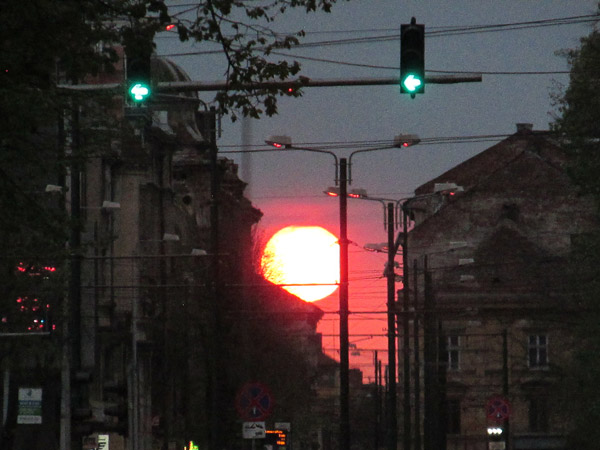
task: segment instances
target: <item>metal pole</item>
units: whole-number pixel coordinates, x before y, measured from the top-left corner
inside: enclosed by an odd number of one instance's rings
[[[388,339],[388,403],[387,407],[388,411],[387,436],[388,450],[397,450],[397,399],[396,366],[396,351],[395,342],[396,338],[395,325],[395,282],[394,263],[395,259],[394,224],[394,203],[389,202],[387,206],[388,255],[386,272],[387,282]]]
[[[420,383],[420,354],[419,323],[419,318],[418,311],[419,307],[418,302],[418,282],[417,261],[415,260],[413,264],[414,308],[414,313],[415,313],[413,325],[414,329],[413,346],[414,344],[414,400],[415,404],[414,409],[414,427],[415,429],[414,450],[421,450],[421,446],[420,407],[421,388]]]
[[[503,348],[502,352],[503,364],[503,387],[502,392],[504,397],[508,399],[509,393],[509,377],[508,354],[508,331],[505,327],[502,334]],[[504,428],[505,444],[507,449],[511,449],[510,434],[510,421],[507,417],[504,422]]]
[[[424,421],[423,425],[424,437],[424,450],[437,450],[435,447],[436,442],[435,405],[434,382],[435,384],[436,347],[435,336],[436,332],[434,329],[435,320],[433,316],[433,299],[431,289],[431,276],[428,270],[428,266],[427,255],[424,258],[424,362]]]
[[[81,265],[82,261],[81,250],[81,190],[80,180],[82,167],[80,149],[80,139],[79,104],[75,101],[72,105],[71,129],[72,137],[71,157],[72,161],[70,172],[71,230],[69,245],[71,254],[70,259],[71,264],[70,273],[67,312],[68,310],[67,323],[64,337],[70,347],[62,356],[70,358],[68,362],[71,374],[75,374],[81,370]],[[71,386],[67,390],[63,385],[63,394],[70,393],[70,408],[80,408],[85,404],[81,387]],[[70,431],[71,447],[76,450],[81,448],[81,442],[73,431],[73,419],[69,413],[63,410],[63,430]],[[73,379],[70,375],[63,373],[62,378],[72,383]],[[62,406],[66,408],[67,403],[66,398]],[[67,370],[64,365],[62,371]],[[64,423],[68,419],[70,424]]]
[[[346,158],[340,158],[340,235],[339,239],[340,253],[340,284],[339,289],[340,327],[340,444],[339,446],[340,450],[350,450],[349,393],[349,358],[348,313],[348,250],[347,227],[347,162]]]
[[[403,207],[403,225],[402,229],[403,233],[403,242],[402,246],[403,254],[403,344],[404,401],[403,403],[404,425],[404,432],[403,449],[409,450],[411,445],[411,412],[410,389],[410,343],[409,336],[410,332],[409,323],[409,289],[408,250],[407,214]]]
[[[376,349],[374,352],[374,373],[375,377],[374,404],[375,419],[374,436],[374,449],[379,450],[380,418],[380,393],[378,373],[379,365],[378,356],[378,352]]]
[[[277,81],[259,81],[239,84],[236,88],[247,90],[280,88],[278,89],[313,87],[342,87],[388,85],[397,85],[399,80],[395,77],[379,78],[337,79],[311,79],[307,77],[301,77],[295,80]],[[180,81],[176,82],[161,82],[156,85],[156,93],[203,91],[218,91],[231,90],[233,86],[227,81],[213,81],[209,82],[199,81]],[[477,82],[482,82],[482,74],[448,74],[448,75],[425,76],[425,84],[451,84]],[[123,86],[119,83],[110,83],[108,84],[81,84],[75,85],[59,84],[56,88],[66,91],[91,91],[110,90],[119,91]],[[176,100],[181,102],[181,97]]]

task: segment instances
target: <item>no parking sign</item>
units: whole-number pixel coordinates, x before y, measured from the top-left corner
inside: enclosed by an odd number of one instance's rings
[[[496,395],[488,399],[486,406],[486,415],[488,419],[498,422],[503,422],[509,418],[511,413],[511,409],[509,401],[501,395]]]
[[[273,398],[271,393],[267,386],[259,382],[251,382],[245,384],[238,392],[236,399],[236,408],[242,419],[248,421],[263,421],[271,414],[273,407]]]

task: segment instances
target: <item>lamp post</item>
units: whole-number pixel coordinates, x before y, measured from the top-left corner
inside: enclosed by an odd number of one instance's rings
[[[402,355],[400,351],[400,343],[398,343],[398,360],[403,359],[403,448],[411,448],[412,434],[410,389],[410,342],[409,309],[408,242],[408,201],[443,195],[453,195],[457,192],[461,192],[463,188],[453,183],[436,183],[432,193],[396,200],[369,196],[365,189],[353,189],[346,195],[351,198],[381,202],[384,207],[384,227],[388,233],[388,241],[385,247],[388,254],[386,269],[388,300],[387,304],[388,312],[389,387],[388,406],[388,443],[390,449],[395,449],[397,444],[396,392],[395,326],[394,319],[397,312],[395,301],[395,275],[393,271],[394,259],[400,246],[403,248],[403,287],[402,320],[397,316],[397,327],[403,331]],[[400,221],[400,210],[402,214],[402,231],[394,241],[394,231]],[[331,196],[343,195],[340,189],[330,187],[325,193]],[[417,412],[418,402],[417,387],[419,381],[415,373],[415,407]],[[417,415],[415,421],[415,432],[420,433]],[[415,443],[420,442],[420,436],[415,435]],[[418,358],[418,349],[415,342],[415,351]],[[384,245],[375,246],[382,250]],[[415,316],[415,331],[417,325]]]
[[[329,188],[325,193],[331,196],[339,195],[341,203],[346,196],[357,199],[378,201],[384,206],[383,217],[383,225],[387,231],[388,243],[387,241],[388,257],[385,274],[387,281],[387,304],[388,374],[387,421],[387,450],[396,450],[398,445],[398,428],[396,378],[396,275],[394,271],[394,260],[401,242],[394,240],[394,233],[397,223],[395,210],[398,201],[381,198],[369,197],[365,191],[360,189],[354,189],[349,193],[341,185],[339,189]],[[404,402],[405,406],[404,417],[404,447],[409,449],[410,441],[410,404],[409,393],[410,383],[405,370],[404,383]],[[417,135],[411,134],[402,134],[395,137],[393,147],[403,148],[418,144],[421,141]],[[406,360],[408,353],[408,335],[406,330],[408,326],[408,317],[405,317],[404,339],[405,369],[408,364]],[[349,163],[354,155],[358,153],[368,152],[381,149],[366,148],[350,153]],[[352,179],[351,174],[349,182],[351,183]],[[353,167],[350,162],[349,167]]]
[[[396,226],[395,209],[395,201],[381,198],[369,197],[364,190],[354,189],[347,195],[351,198],[381,202],[384,207],[384,227],[387,231],[387,261],[384,275],[387,281],[387,319],[388,373],[387,420],[387,433],[386,440],[388,450],[395,450],[397,446],[397,393],[396,346],[395,342],[396,336],[395,280],[394,265],[400,242],[394,238],[394,234]],[[331,196],[344,195],[340,190],[329,188],[325,193]],[[410,431],[407,427],[405,414],[404,435],[406,436]],[[405,341],[405,354],[408,346]]]
[[[351,153],[348,159],[340,158],[338,163],[337,155],[327,150],[293,145],[290,136],[271,136],[264,142],[281,150],[296,150],[323,153],[327,153],[333,156],[335,161],[335,189],[339,195],[339,212],[340,234],[339,238],[340,252],[340,283],[339,287],[340,345],[340,450],[350,450],[349,377],[349,343],[348,320],[349,313],[348,300],[348,250],[347,227],[347,187],[351,182],[351,162],[354,154],[394,148],[401,148],[417,144],[421,140],[415,135],[397,135],[392,145],[382,146],[357,150]],[[390,255],[391,261],[389,269],[391,274],[388,278],[388,327],[390,336],[388,340],[389,360],[389,383],[388,446],[389,450],[397,450],[396,387],[395,330],[393,308],[395,296],[394,288],[393,260],[395,255]],[[389,206],[388,218],[390,241],[393,246],[394,218],[394,206],[392,202]]]
[[[350,450],[349,391],[349,359],[348,304],[348,250],[347,227],[347,200],[346,196],[348,179],[347,178],[347,161],[344,157],[339,160],[336,154],[326,150],[293,146],[290,136],[271,136],[264,142],[282,150],[296,150],[330,154],[334,157],[335,165],[335,182],[339,187],[341,193],[339,205],[339,217],[340,233],[339,237],[340,259],[339,304],[340,326],[339,325],[340,339],[340,438],[339,446],[340,450]]]

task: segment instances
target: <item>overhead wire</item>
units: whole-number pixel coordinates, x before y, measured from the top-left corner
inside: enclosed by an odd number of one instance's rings
[[[428,28],[425,32],[425,37],[440,37],[495,32],[510,31],[555,26],[574,25],[597,22],[600,18],[600,14],[592,14],[539,20],[494,24],[463,26],[465,25]],[[306,48],[339,45],[359,44],[400,40],[401,36],[397,29],[385,29],[383,30],[373,29],[367,30],[340,30],[335,33],[344,33],[355,34],[359,32],[376,32],[389,31],[393,34],[371,36],[309,42],[300,43],[293,46],[293,48]],[[280,33],[274,32],[275,36],[286,36],[291,33]],[[186,55],[199,54],[205,54],[202,52],[191,52]],[[304,31],[304,34],[316,34],[321,32],[308,32]],[[177,54],[177,56],[183,56],[183,54]]]

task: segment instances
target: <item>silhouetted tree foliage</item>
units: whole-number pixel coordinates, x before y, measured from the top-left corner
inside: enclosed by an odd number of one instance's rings
[[[600,433],[597,425],[600,419],[600,315],[600,233],[594,233],[580,238],[574,247],[571,275],[574,289],[578,294],[576,300],[583,311],[578,332],[579,347],[574,350],[573,360],[565,384],[565,404],[572,420],[572,432],[570,436],[570,449],[597,449]],[[600,32],[594,31],[581,39],[581,47],[567,52],[571,68],[569,85],[558,101],[559,115],[553,125],[563,140],[563,145],[571,159],[569,171],[582,193],[593,195],[600,206],[600,77]]]
[[[16,262],[24,257],[60,258],[68,238],[70,224],[59,195],[44,194],[46,184],[64,185],[69,165],[78,157],[81,161],[108,138],[100,130],[114,130],[117,126],[112,115],[105,113],[111,94],[77,94],[56,88],[58,83],[84,83],[88,76],[113,71],[118,58],[114,45],[154,47],[153,38],[168,25],[174,25],[180,40],[220,45],[226,58],[225,78],[232,88],[216,95],[213,101],[221,114],[257,116],[277,113],[277,98],[281,95],[300,95],[299,91],[290,94],[280,89],[251,89],[246,86],[254,82],[289,79],[300,71],[299,63],[275,59],[271,53],[274,49],[288,48],[297,43],[303,32],[283,36],[268,27],[281,15],[291,9],[302,9],[309,13],[320,11],[329,12],[336,0],[284,0],[256,1],[212,0],[193,2],[184,15],[174,13],[173,18],[165,0],[34,0],[28,1],[6,0],[0,9],[0,155],[0,228],[3,238],[0,242],[1,266],[0,284],[10,274]],[[75,112],[81,113],[81,148],[71,155],[73,119]]]

